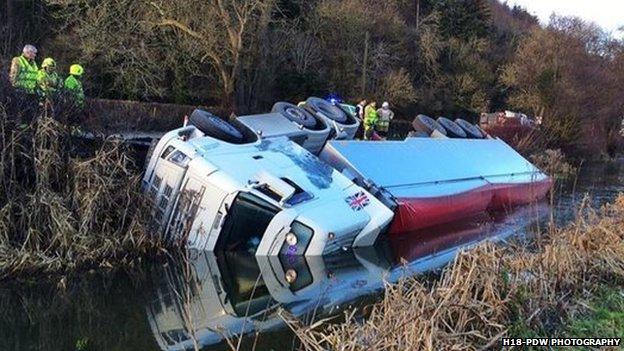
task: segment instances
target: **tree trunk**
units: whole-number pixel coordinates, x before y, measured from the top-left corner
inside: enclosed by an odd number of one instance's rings
[[[364,53],[362,69],[361,84],[361,91],[362,99],[366,94],[366,85],[367,78],[366,76],[367,72],[368,58],[368,54],[369,40],[370,34],[367,30],[365,34],[364,49]]]
[[[234,84],[235,78],[225,79],[223,83],[223,97],[221,103],[221,107],[226,111],[230,111],[236,113],[237,111],[235,97]]]
[[[420,8],[420,0],[416,0],[416,29],[418,32],[419,26]]]

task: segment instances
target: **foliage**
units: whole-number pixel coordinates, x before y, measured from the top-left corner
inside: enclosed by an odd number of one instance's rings
[[[7,20],[0,27],[5,42],[2,51],[5,64],[25,40],[40,44],[42,55],[56,57],[63,71],[73,62],[84,62],[88,68],[85,83],[89,95],[105,98],[130,99],[214,106],[239,113],[256,113],[267,110],[278,100],[298,101],[310,96],[335,92],[352,103],[363,98],[389,101],[399,118],[408,118],[418,113],[475,119],[482,112],[512,109],[543,117],[544,144],[550,148],[560,148],[567,153],[582,151],[591,156],[613,154],[619,147],[621,138],[615,132],[622,114],[624,71],[624,44],[614,39],[595,25],[576,18],[554,17],[548,27],[540,27],[536,18],[518,6],[510,6],[497,0],[420,0],[416,1],[338,0],[301,1],[297,0],[132,1],[128,0],[30,0],[22,3],[7,1]],[[23,7],[31,7],[33,11],[16,11]],[[37,24],[32,14],[43,20]]]
[[[36,98],[13,93],[0,84],[0,203],[0,279],[12,276],[46,272],[62,272],[74,268],[97,265],[108,266],[117,262],[127,262],[146,254],[154,253],[163,245],[147,232],[147,218],[149,211],[140,193],[140,173],[120,143],[108,140],[89,157],[78,157],[85,152],[72,137],[70,125],[77,111],[69,105],[57,104],[53,111],[46,105],[40,107]]]
[[[514,107],[542,117],[544,123],[542,127],[550,138],[549,145],[561,147],[566,151],[580,148],[595,153],[600,153],[606,150],[607,137],[618,125],[621,118],[621,102],[624,96],[619,87],[623,77],[613,73],[618,69],[618,58],[621,54],[621,49],[613,51],[612,47],[615,43],[600,28],[577,19],[554,17],[547,29],[535,28],[520,44],[517,57],[506,67],[500,79],[513,90],[508,102]]]
[[[576,172],[575,167],[568,163],[561,150],[547,149],[543,151],[532,155],[530,157],[531,162],[537,167],[551,176],[564,178],[573,174]]]
[[[624,293],[619,288],[603,288],[580,306],[581,312],[566,322],[566,326],[564,329],[564,335],[571,337],[592,337],[596,335],[603,337],[609,337],[624,338]]]

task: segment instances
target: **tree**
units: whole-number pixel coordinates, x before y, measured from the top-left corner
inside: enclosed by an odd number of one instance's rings
[[[274,4],[273,0],[216,0],[212,1],[196,0],[184,1],[154,1],[149,4],[154,8],[149,21],[155,28],[159,28],[163,31],[172,31],[179,43],[179,48],[183,53],[199,58],[199,62],[208,62],[217,74],[221,85],[223,106],[232,108],[236,107],[235,96],[235,91],[246,49],[250,46],[263,14],[272,11]]]
[[[375,94],[381,78],[391,71],[409,63],[404,59],[410,56],[407,43],[413,38],[413,32],[402,18],[396,2],[383,2],[368,0],[322,0],[314,8],[308,21],[308,33],[318,39],[323,57],[322,64],[327,71],[331,89],[341,92],[348,98],[359,98],[362,91]],[[362,76],[366,78],[362,84]]]
[[[548,29],[535,28],[528,37],[524,39],[518,49],[513,61],[506,67],[501,79],[512,91],[510,102],[512,106],[543,117],[544,126],[552,144],[572,150],[582,148],[596,155],[606,150],[607,136],[614,125],[614,121],[620,117],[623,97],[618,86],[617,75],[612,74],[615,60],[610,47],[612,42],[604,32],[594,25],[576,18],[564,17],[553,17]]]
[[[56,29],[59,34],[55,39],[47,43],[48,49],[60,64],[67,67],[74,62],[80,62],[85,66],[86,72],[85,79],[94,94],[116,98],[143,99],[151,99],[161,97],[166,93],[166,84],[163,65],[163,53],[167,52],[158,39],[151,32],[144,22],[136,20],[144,17],[148,8],[144,1],[123,0],[107,1],[73,0],[47,0],[50,11],[59,25]]]

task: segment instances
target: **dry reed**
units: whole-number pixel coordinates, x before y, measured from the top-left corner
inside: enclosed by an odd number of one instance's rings
[[[93,266],[107,266],[137,258],[148,251],[155,252],[161,244],[152,239],[146,231],[145,205],[140,192],[140,173],[126,153],[124,145],[108,140],[91,156],[85,159],[74,156],[76,146],[72,139],[70,126],[59,122],[73,119],[74,110],[52,111],[49,106],[41,107],[24,104],[21,97],[3,93],[0,100],[0,171],[2,175],[0,182],[0,279],[21,275],[45,272],[61,272],[78,267]]]
[[[501,349],[501,337],[516,337],[511,329],[515,325],[523,325],[531,329],[554,333],[570,312],[575,299],[605,284],[621,285],[624,278],[624,194],[613,204],[605,207],[598,213],[586,209],[575,223],[563,229],[552,229],[549,234],[540,237],[530,246],[504,246],[488,243],[459,254],[454,263],[444,270],[439,281],[427,284],[417,277],[404,279],[397,284],[388,285],[383,300],[373,306],[365,322],[354,318],[355,311],[345,311],[346,322],[337,324],[321,323],[306,325],[295,319],[286,320],[306,350],[466,350]]]

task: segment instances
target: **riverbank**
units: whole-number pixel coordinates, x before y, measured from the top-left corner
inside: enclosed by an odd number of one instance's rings
[[[291,319],[289,324],[305,348],[311,350],[418,349],[499,349],[503,337],[544,336],[583,336],[602,337],[606,335],[592,335],[602,329],[588,330],[584,336],[575,321],[592,309],[583,306],[583,301],[594,301],[606,291],[621,291],[624,280],[624,194],[613,203],[595,211],[585,208],[580,212],[577,221],[563,228],[554,228],[537,236],[530,244],[503,246],[487,243],[458,255],[454,262],[443,271],[439,280],[432,282],[417,277],[404,279],[397,284],[388,285],[383,300],[371,306],[364,321],[354,318],[355,311],[345,311],[345,322],[336,324],[320,322],[307,327]],[[622,335],[622,325],[614,331]]]
[[[31,278],[37,275],[61,274],[93,268],[125,265],[163,251],[165,245],[149,234],[148,206],[140,191],[141,171],[130,158],[125,146],[115,141],[105,141],[86,152],[72,136],[72,121],[77,113],[69,106],[56,106],[56,109],[39,107],[32,99],[20,101],[5,93],[0,100],[0,227],[0,280],[15,278]]]

